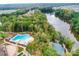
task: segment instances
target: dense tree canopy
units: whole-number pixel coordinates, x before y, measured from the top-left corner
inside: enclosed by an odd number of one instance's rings
[[[72,19],[74,11],[69,9],[58,9],[55,11],[55,15],[61,19],[65,21],[70,22],[71,18]]]
[[[69,39],[65,37],[62,37],[59,42],[62,46],[64,44],[68,51],[70,52],[73,46],[74,42]]]
[[[53,13],[54,9],[53,9],[50,7],[46,8],[48,7],[44,8],[39,8],[40,11],[44,13]]]

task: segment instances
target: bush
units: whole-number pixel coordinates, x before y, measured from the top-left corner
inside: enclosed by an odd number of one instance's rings
[[[8,34],[4,33],[0,33],[0,37],[4,38],[8,37]]]
[[[79,56],[79,49],[78,49],[71,54],[74,56]]]
[[[74,11],[69,9],[58,9],[55,11],[55,15],[61,19],[61,20],[65,21],[70,22],[71,18],[72,19]]]
[[[69,52],[70,52],[74,43],[73,41],[65,37],[62,37],[59,42],[60,44],[64,44]]]

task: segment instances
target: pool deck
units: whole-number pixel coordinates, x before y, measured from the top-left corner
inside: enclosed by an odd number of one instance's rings
[[[25,47],[30,43],[35,40],[34,39],[33,37],[30,37],[29,40],[26,41],[24,45],[22,40],[16,41],[18,42],[14,41],[16,42],[10,40],[10,38],[8,39],[9,38],[3,39],[1,40],[5,40],[4,41],[9,44],[14,44],[20,46]],[[22,41],[22,45],[21,43]],[[25,41],[25,40],[24,39],[24,41]]]
[[[17,47],[19,47],[23,48],[23,52],[22,50],[23,54],[25,54],[27,56],[31,55],[30,54],[27,50],[26,53],[24,49],[26,49],[26,46],[33,41],[34,41],[34,38],[31,36],[28,41],[26,45],[22,44],[18,43],[20,42],[14,42],[9,40],[12,38],[12,37],[17,35],[18,34],[15,35],[11,35],[10,37],[6,38],[0,38],[0,40],[2,40],[6,43],[1,44],[3,45],[7,44],[6,48],[8,52],[8,55],[11,56],[17,56],[18,52],[17,51]],[[30,35],[30,34],[29,33],[29,35]],[[19,51],[19,53],[20,53],[20,52]]]

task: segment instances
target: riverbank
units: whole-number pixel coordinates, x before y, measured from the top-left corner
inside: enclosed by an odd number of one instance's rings
[[[55,16],[57,17],[61,20],[69,24],[70,25],[70,29],[72,33],[73,33],[76,38],[76,40],[78,40],[79,42],[79,12],[77,12],[73,10],[67,9],[59,9],[55,11]]]
[[[71,29],[72,33],[73,33],[77,40],[78,42],[79,40],[79,34],[78,34]]]
[[[18,10],[0,10],[0,14],[9,14],[13,12],[16,12]]]

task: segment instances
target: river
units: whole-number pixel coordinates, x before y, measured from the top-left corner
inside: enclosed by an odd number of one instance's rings
[[[57,17],[56,18],[54,14],[46,14],[48,21],[50,25],[55,26],[53,27],[57,30],[55,31],[58,31],[64,36],[68,38],[73,41],[74,41],[74,46],[73,44],[72,51],[73,51],[78,48],[79,48],[79,43],[74,36],[72,32],[71,34],[70,28],[70,25],[67,23],[63,21]]]
[[[0,14],[8,14],[9,13],[16,12],[16,10],[0,10]]]
[[[65,6],[53,7],[53,9],[68,9],[76,11],[74,12],[79,12],[79,5],[63,5]]]

